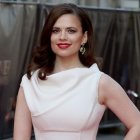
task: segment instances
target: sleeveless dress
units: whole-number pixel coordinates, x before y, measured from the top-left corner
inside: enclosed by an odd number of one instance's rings
[[[40,80],[37,76],[38,70],[34,72],[30,80],[29,80],[25,74],[22,79],[21,85],[24,91],[26,101],[29,109],[31,113],[32,121],[36,140],[96,140],[96,137],[100,121],[102,117],[105,110],[105,106],[100,104],[98,101],[98,92],[99,80],[101,76],[102,72],[99,71],[97,64],[93,64],[90,68],[74,68],[60,72],[47,76],[47,80]]]

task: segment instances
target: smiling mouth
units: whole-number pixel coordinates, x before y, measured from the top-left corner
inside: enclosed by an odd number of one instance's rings
[[[56,45],[61,49],[66,49],[70,47],[72,45],[65,43],[61,43]]]

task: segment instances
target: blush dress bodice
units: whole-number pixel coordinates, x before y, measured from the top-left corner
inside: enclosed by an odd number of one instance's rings
[[[103,73],[99,71],[97,64],[93,64],[90,68],[74,68],[60,72],[47,76],[47,80],[42,80],[38,78],[38,69],[34,72],[30,80],[28,79],[26,73],[22,78],[21,85],[23,88],[26,101],[31,114],[32,121],[36,140],[96,140],[96,136],[98,131],[99,124],[105,110],[105,106],[100,104],[98,100],[98,94],[99,82],[100,78]]]

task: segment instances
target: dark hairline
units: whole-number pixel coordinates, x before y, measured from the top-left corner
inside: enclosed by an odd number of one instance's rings
[[[80,21],[81,26],[83,33],[86,31],[88,31],[88,37],[89,41],[86,43],[85,47],[87,47],[88,51],[87,55],[83,56],[80,53],[79,55],[80,61],[87,67],[91,66],[91,65],[97,61],[95,59],[93,55],[92,57],[92,52],[94,55],[93,47],[94,49],[93,36],[92,25],[87,13],[81,8],[73,4],[69,3],[70,4],[66,3],[64,4],[60,4],[56,6],[52,7],[52,8],[48,16],[47,17],[45,25],[44,25],[42,33],[41,32],[40,48],[36,49],[36,55],[34,52],[34,57],[32,62],[31,65],[32,65],[31,68],[28,69],[28,77],[31,78],[31,72],[39,68],[42,70],[40,70],[40,74],[43,72],[45,72],[45,74],[52,72],[52,71],[54,67],[55,59],[55,55],[52,51],[51,48],[50,41],[52,29],[54,25],[58,18],[59,18],[63,15],[68,14],[75,15]],[[46,51],[47,55],[42,57],[43,50],[45,53]],[[42,78],[39,76],[40,79],[44,80],[46,79]],[[48,52],[47,50],[51,51],[52,52],[47,53]],[[47,59],[45,62],[44,58],[48,58]],[[50,57],[53,57],[51,58],[50,60]],[[51,60],[52,58],[54,59],[52,60]],[[54,16],[53,18],[51,17]],[[91,27],[90,29],[88,28]],[[44,62],[39,62],[42,61]],[[53,64],[50,63],[52,62]],[[47,63],[49,64],[46,64]],[[34,65],[36,66],[33,66]]]

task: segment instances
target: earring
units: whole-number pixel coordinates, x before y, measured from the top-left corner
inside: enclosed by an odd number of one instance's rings
[[[80,50],[81,54],[84,55],[86,51],[85,47],[83,46],[86,44],[82,44]]]
[[[43,78],[45,76],[44,72],[42,72],[41,75]]]

